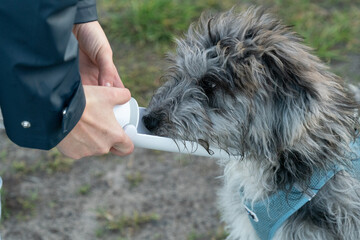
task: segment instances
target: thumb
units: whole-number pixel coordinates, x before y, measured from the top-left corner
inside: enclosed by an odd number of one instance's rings
[[[99,69],[99,73],[98,77],[99,81],[99,85],[104,86],[112,87],[113,86],[117,87],[121,87],[123,88],[124,86],[121,80],[118,72],[114,64],[112,57],[112,52],[110,47],[107,48],[109,49],[104,48],[100,48],[99,53],[98,52],[96,61],[98,65]]]
[[[99,85],[103,86],[112,87],[122,87],[123,89],[124,85],[123,84],[116,68],[112,61],[111,57],[110,59],[106,60],[100,61],[98,66],[99,68],[99,73],[98,77],[99,81]]]

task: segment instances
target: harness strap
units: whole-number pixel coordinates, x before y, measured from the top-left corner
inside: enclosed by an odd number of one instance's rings
[[[360,139],[358,138],[355,142],[350,144],[352,152],[350,159],[353,159],[351,168],[346,168],[342,166],[334,166],[328,171],[315,171],[310,180],[309,188],[303,189],[298,185],[295,184],[292,188],[290,192],[279,191],[264,200],[255,201],[245,200],[244,205],[245,208],[248,213],[251,223],[261,240],[271,240],[276,232],[287,219],[298,210],[313,198],[318,192],[334,175],[340,171],[345,170],[355,177],[360,179]],[[243,195],[242,190],[240,190],[240,194]]]

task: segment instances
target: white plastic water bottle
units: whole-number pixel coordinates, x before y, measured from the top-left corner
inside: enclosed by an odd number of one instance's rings
[[[222,150],[215,148],[211,147],[211,154],[209,154],[207,150],[200,145],[194,142],[186,141],[174,140],[170,138],[153,135],[145,126],[142,119],[147,109],[141,107],[139,108],[136,101],[133,97],[128,103],[114,107],[114,113],[117,120],[131,139],[136,147],[172,152],[177,153],[182,153],[200,156],[218,158],[226,159],[233,158],[238,158],[235,156],[231,156],[226,152]]]

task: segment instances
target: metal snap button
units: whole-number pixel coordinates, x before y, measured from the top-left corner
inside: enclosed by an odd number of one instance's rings
[[[23,128],[30,128],[31,127],[31,123],[28,121],[22,121],[21,124]]]

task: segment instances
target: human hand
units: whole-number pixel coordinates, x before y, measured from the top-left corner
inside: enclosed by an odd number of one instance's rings
[[[113,61],[113,53],[107,38],[98,21],[94,21],[86,23],[74,25],[73,32],[79,43],[79,61],[80,73],[83,85],[88,85],[111,86],[123,88],[124,87]]]
[[[57,146],[60,152],[69,157],[76,159],[88,156],[97,155],[102,155],[108,153],[109,151],[117,155],[122,156],[130,154],[133,150],[134,147],[132,142],[126,134],[115,118],[113,107],[116,105],[123,104],[129,101],[131,96],[129,90],[124,88],[115,88],[95,86],[84,86],[86,101],[86,107],[80,120],[74,128]]]

